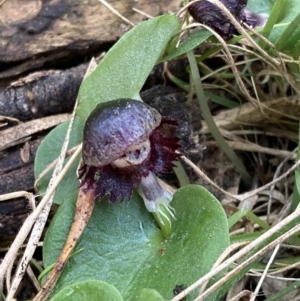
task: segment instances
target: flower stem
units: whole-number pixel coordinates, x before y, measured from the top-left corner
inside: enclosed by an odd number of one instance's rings
[[[77,243],[83,232],[92,214],[93,209],[95,201],[94,189],[88,188],[84,185],[79,189],[78,197],[76,204],[76,209],[74,219],[65,244],[63,249],[60,255],[48,277],[45,283],[33,300],[34,301],[43,301],[47,300],[53,289],[63,270],[63,269],[72,253],[75,248]]]

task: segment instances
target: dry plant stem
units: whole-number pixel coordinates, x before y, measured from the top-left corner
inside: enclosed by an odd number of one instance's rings
[[[181,158],[184,162],[188,164],[198,175],[215,188],[217,189],[225,195],[231,198],[233,197],[233,195],[224,190],[216,184],[205,174],[191,161],[186,157],[182,155]]]
[[[225,70],[229,68],[228,67],[227,65],[213,70],[209,68],[210,72],[210,73],[203,76],[202,77],[202,81],[206,81],[205,80],[210,78],[214,76],[212,75],[216,75]],[[245,65],[246,61],[244,59],[243,61],[237,62],[235,64],[236,66]],[[260,59],[256,58],[251,59],[247,60],[248,63],[257,61]],[[217,79],[222,81],[223,82],[222,78],[218,77]],[[228,86],[228,82],[226,80],[226,86]],[[201,65],[201,66],[205,66],[202,62]],[[232,45],[227,45],[230,46]],[[231,84],[230,86],[232,86]]]
[[[133,23],[122,15],[116,10],[108,3],[104,0],[97,0],[101,3],[106,7],[114,14],[128,24],[133,27],[134,25]]]
[[[229,83],[228,80],[223,79],[220,75],[219,77],[220,70],[219,72],[215,72],[218,70],[213,70],[207,66],[202,62],[199,62],[198,65],[202,67],[202,68],[207,70],[208,74],[205,77],[206,78],[202,77],[201,78],[203,83],[204,81],[206,79],[210,77],[214,74],[215,75],[215,79],[218,80],[218,83],[222,84],[230,90],[232,91],[236,91],[235,90],[234,84]],[[222,68],[218,68],[221,69],[225,70],[229,69],[229,66],[226,65],[226,66]]]
[[[299,160],[286,172],[276,179],[263,186],[243,194],[238,195],[234,195],[224,190],[216,184],[211,180],[210,180],[208,176],[203,173],[194,163],[184,156],[180,157],[201,177],[211,185],[227,196],[242,201],[255,195],[258,193],[267,189],[273,185],[279,182],[285,178],[289,175],[297,168],[300,166],[300,160]]]
[[[259,293],[259,291],[265,279],[269,269],[275,258],[277,254],[280,247],[279,243],[275,248],[273,252],[272,251],[272,255],[269,260],[259,281],[257,285],[253,294],[252,295],[250,300],[248,301],[255,301],[255,300]]]
[[[12,269],[14,264],[14,262],[11,262],[8,267],[6,277],[6,284],[7,290],[8,292],[11,288]]]
[[[267,189],[273,185],[279,182],[285,178],[289,175],[297,168],[300,166],[300,160],[299,160],[286,172],[276,179],[263,186],[243,194],[238,195],[234,195],[224,190],[216,184],[211,180],[210,180],[208,176],[203,173],[194,163],[184,156],[180,157],[201,177],[211,185],[227,196],[242,201],[255,195],[258,193]]]
[[[235,76],[238,85],[240,89],[250,102],[256,107],[257,107],[257,100],[252,97],[249,92],[242,80],[240,73],[235,64],[235,62],[229,49],[227,44],[221,36],[214,31],[209,27],[200,23],[193,23],[193,24],[204,28],[208,30],[214,34],[214,35],[219,41],[223,47],[225,52],[226,52],[227,58],[229,62],[231,68]]]
[[[136,12],[149,19],[152,19],[154,17],[150,15],[134,7],[131,9]]]
[[[16,198],[23,197],[27,198],[29,202],[30,208],[33,210],[35,210],[36,207],[35,202],[35,196],[33,194],[26,191],[17,191],[19,192],[15,192],[4,194],[5,195],[0,195],[0,202],[3,201]]]
[[[227,301],[235,301],[244,300],[241,298],[248,296],[252,295],[251,294],[251,292],[247,290],[243,290],[243,291],[239,293],[239,294],[232,298]]]
[[[40,289],[40,285],[30,265],[28,265],[26,272],[29,277],[31,280],[37,291]]]
[[[81,144],[76,151],[67,163],[53,184],[42,199],[35,211],[34,211],[28,216],[19,232],[18,233],[15,239],[0,265],[0,289],[3,290],[3,281],[10,263],[14,261],[17,255],[18,250],[20,249],[31,229],[33,225],[43,208],[46,204],[54,192],[57,188],[62,179],[68,171],[74,162],[81,152],[82,148]]]
[[[239,248],[240,248],[248,244],[250,242],[239,242],[241,243],[236,243],[226,248],[226,249],[221,255],[215,263],[212,269],[212,270],[215,268],[225,260],[230,254],[232,252]],[[209,281],[208,279],[202,286],[200,291],[199,294],[199,295],[203,292],[204,292]]]
[[[299,281],[299,278],[282,277],[278,276],[274,276],[270,275],[270,272],[267,276],[266,274],[266,278],[274,279],[283,281],[290,282]],[[262,274],[253,272],[251,273],[247,273],[248,276],[257,277],[261,277],[261,275]]]
[[[18,124],[22,123],[21,122],[19,119],[7,116],[0,115],[0,122],[7,121],[5,120],[16,122]]]
[[[288,171],[284,173],[276,179],[272,181],[265,185],[251,191],[247,192],[243,194],[237,195],[232,195],[232,197],[242,201],[243,200],[256,194],[264,190],[268,189],[268,188],[284,179],[291,174],[294,170],[300,166],[300,160],[298,160]]]
[[[36,189],[36,186],[38,182],[39,182],[41,178],[47,174],[52,168],[54,168],[57,163],[59,159],[58,157],[57,159],[50,163],[39,175],[36,179],[34,185]],[[70,149],[66,152],[66,158],[73,154],[76,150],[78,146],[78,145]]]
[[[20,263],[18,267],[10,289],[7,296],[7,301],[11,300],[15,294],[21,281],[22,280],[28,264],[34,253],[41,236],[49,214],[53,201],[55,193],[54,192],[41,211],[35,223],[26,248],[23,255]],[[71,132],[73,123],[75,118],[75,111],[73,111],[72,117],[70,121],[66,135],[57,163],[55,167],[47,190],[49,190],[58,176],[62,169],[68,146]],[[77,101],[74,108],[76,108],[78,101]]]
[[[287,158],[287,160],[295,160],[296,158],[296,154],[289,151],[274,149],[260,146],[254,143],[249,142],[233,141],[227,141],[228,144],[232,149],[245,151],[250,152],[255,152],[272,155],[278,157],[283,158]],[[214,142],[207,142],[206,144],[216,145],[216,142],[212,141]],[[226,136],[226,131],[220,130],[223,136]]]
[[[279,244],[280,244],[294,234],[300,230],[300,224],[299,224],[294,227],[278,238],[263,248],[243,262],[241,264],[231,271],[224,277],[213,285],[206,291],[200,296],[196,299],[193,301],[201,301],[203,300],[221,286],[232,277],[237,274],[243,269],[269,251]],[[249,248],[252,243],[239,252],[232,256],[229,260],[243,251],[243,250]],[[265,234],[273,232],[272,234],[276,234],[274,233],[276,232],[272,231],[275,227],[273,228],[267,232]],[[298,207],[297,213],[299,217],[300,215],[300,209]],[[255,243],[264,235],[263,235],[256,240],[252,242]],[[247,253],[251,251],[249,249]],[[279,229],[276,230],[279,231]],[[270,236],[272,235],[267,235]],[[205,277],[208,275],[204,276]]]
[[[95,196],[94,189],[89,188],[85,186],[81,186],[79,190],[76,206],[76,209],[74,219],[64,247],[54,267],[50,273],[45,283],[42,288],[32,301],[43,301],[47,300],[63,270],[64,267],[73,251],[87,224],[92,214],[93,209],[95,202]]]
[[[270,272],[268,275],[268,277],[272,278],[272,277],[276,279],[280,278],[282,277],[274,276],[271,275],[282,274],[295,268],[297,268],[297,270],[299,270],[300,262],[298,262],[300,261],[296,262],[285,267],[279,269],[273,272]],[[292,278],[290,279],[295,279],[293,278]],[[299,278],[296,279],[299,280]],[[290,247],[289,245],[288,247]]]
[[[275,171],[273,179],[276,179],[279,175],[284,165],[292,156],[296,156],[297,148],[290,153],[290,155],[285,158],[284,159],[278,166]],[[272,185],[270,188],[268,204],[267,211],[267,216],[269,217],[270,213],[271,213],[271,209],[273,194],[274,188],[275,190],[275,185]],[[267,221],[269,224],[269,218],[268,219],[267,217]]]
[[[252,242],[221,264],[215,269],[211,271],[174,298],[170,301],[178,301],[195,289],[232,264],[246,255],[252,250],[259,245],[276,233],[295,219],[300,216],[300,208],[296,208],[298,209],[286,218]],[[300,230],[300,225],[297,225],[259,251],[244,262],[240,266],[233,270],[224,277],[219,281],[212,286],[203,294],[196,299],[197,301],[204,300],[201,298],[207,297],[207,295],[211,293],[213,289],[215,289],[221,285],[228,280],[228,278],[235,274],[238,271],[243,268],[263,254],[274,247],[278,244],[282,242],[295,233]]]
[[[190,1],[177,12],[176,15],[178,17],[180,17],[183,12],[187,10],[188,7],[197,2],[206,1],[204,0],[193,0],[195,1]]]

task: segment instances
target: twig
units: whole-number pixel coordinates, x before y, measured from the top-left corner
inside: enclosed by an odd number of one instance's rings
[[[285,157],[283,161],[278,165],[274,174],[273,179],[276,179],[280,173],[285,163],[289,160],[290,160],[294,155],[296,160],[296,156],[297,148],[290,152],[290,155]],[[275,188],[275,184],[270,187],[270,188],[268,204],[267,211],[267,221],[269,224],[269,217],[271,210],[272,201],[274,188]]]
[[[53,168],[54,168],[57,163],[59,159],[60,158],[57,158],[46,167],[38,176],[35,181],[34,186],[35,188],[37,184],[37,183]],[[78,145],[70,149],[66,152],[66,158],[73,154],[76,150],[78,146]]]
[[[211,180],[210,180],[208,176],[203,173],[194,163],[184,156],[180,156],[197,174],[210,184],[221,192],[230,197],[236,199],[240,201],[242,201],[255,195],[260,192],[265,190],[271,186],[279,182],[285,178],[290,174],[297,168],[300,166],[300,160],[297,161],[288,171],[284,173],[276,179],[272,181],[267,184],[256,189],[250,191],[243,194],[235,195],[228,192],[224,190],[216,184]]]
[[[212,270],[222,263],[230,254],[231,253],[236,250],[250,243],[248,242],[241,242],[233,244],[226,248],[226,249],[221,255],[215,263],[212,269]],[[199,294],[199,295],[203,293],[204,292],[209,281],[208,279],[202,286],[200,291]]]
[[[245,297],[251,295],[251,292],[247,290],[244,290],[229,300],[227,301],[236,301],[243,300],[242,296],[243,297]]]
[[[277,254],[280,247],[279,243],[275,248],[273,252],[272,251],[272,255],[269,260],[259,281],[257,285],[253,294],[252,295],[250,300],[248,301],[255,301],[255,297],[256,298],[263,283],[263,282],[265,279],[269,269],[275,258]]]
[[[42,288],[32,301],[44,301],[48,298],[52,291],[54,286],[56,283],[62,272],[64,267],[68,260],[84,230],[92,214],[93,209],[95,201],[94,189],[91,189],[86,186],[82,186],[79,191],[76,205],[76,209],[74,219],[67,239],[63,249],[55,265]]]
[[[199,176],[204,179],[204,180],[215,188],[217,189],[225,195],[231,198],[234,197],[233,195],[223,189],[211,180],[205,173],[201,171],[201,169],[197,166],[190,160],[186,157],[182,155],[181,158],[184,162],[188,164],[198,175]]]
[[[100,2],[106,7],[114,14],[121,19],[131,26],[134,27],[134,23],[133,23],[122,15],[108,3],[104,0],[97,0]]]
[[[30,265],[29,264],[26,271],[28,275],[31,280],[37,291],[40,289],[40,285]]]
[[[0,195],[0,202],[3,201],[16,198],[23,197],[27,198],[29,202],[30,208],[33,210],[35,210],[36,207],[35,202],[35,195],[26,191],[17,191],[19,192],[15,192],[4,194],[5,195]]]
[[[227,141],[228,145],[233,149],[240,150],[248,152],[256,152],[270,155],[275,156],[282,158],[286,158],[286,161],[291,160],[295,160],[297,155],[293,152],[288,151],[284,150],[270,148],[261,146],[251,142],[233,141]],[[207,142],[206,145],[216,145],[215,141],[211,142]],[[222,134],[226,135],[226,131],[220,130]]]
[[[150,15],[134,7],[133,6],[132,10],[138,13],[143,16],[149,18],[147,19],[151,19],[154,17]]]

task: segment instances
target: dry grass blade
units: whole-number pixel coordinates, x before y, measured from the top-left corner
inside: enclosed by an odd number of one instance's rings
[[[131,26],[133,27],[134,25],[131,21],[126,18],[115,9],[108,3],[104,0],[97,0],[100,2],[106,7],[114,14],[121,19]]]
[[[227,274],[227,275],[213,285],[201,295],[193,301],[201,301],[203,300],[218,288],[244,268],[253,262],[258,259],[272,249],[300,230],[300,225],[298,225],[293,228],[263,248]],[[257,246],[266,239],[270,237],[290,222],[296,218],[300,216],[300,211],[299,209],[296,211],[283,221],[279,228],[274,227],[240,251],[227,260],[228,262],[232,263],[234,262],[233,258],[237,260],[236,256],[237,257],[241,257],[245,255],[250,252],[253,248]],[[224,266],[228,266],[228,263],[224,262]],[[222,270],[219,266],[218,271]],[[202,284],[203,280],[198,282],[202,283],[197,286]],[[214,270],[213,276],[216,275]],[[274,228],[277,228],[275,232]],[[208,273],[207,275],[202,278],[207,277]],[[247,250],[247,252],[244,251]]]
[[[228,141],[227,140],[228,145],[233,149],[235,150],[239,150],[249,152],[254,152],[272,155],[283,159],[288,157],[288,160],[295,160],[296,158],[296,154],[289,151],[282,150],[264,147],[258,145],[254,143],[248,142]],[[217,143],[215,142],[207,142],[206,145],[214,145]]]
[[[193,23],[186,27],[185,29],[189,29],[195,27],[201,27],[213,33],[213,34],[218,40],[226,53],[226,57],[229,63],[230,68],[231,68],[233,73],[234,73],[237,83],[239,87],[247,99],[256,107],[257,105],[257,100],[251,96],[243,81],[242,81],[240,73],[237,68],[231,52],[230,51],[228,46],[224,39],[217,33],[209,27],[203,24],[199,23]]]
[[[54,168],[58,161],[58,159],[55,160],[48,165],[47,168],[44,169],[43,172],[40,173],[36,179],[35,182],[34,186],[36,187],[37,184],[43,176],[45,176],[50,170]],[[78,145],[77,145],[66,152],[66,158],[70,156],[75,152],[78,147]]]
[[[237,198],[238,200],[237,196],[235,196],[229,193],[220,187],[215,183],[206,175],[201,170],[198,166],[197,166],[190,160],[184,156],[181,156],[181,159],[186,163],[202,178],[208,183],[221,192],[225,195],[232,198]]]
[[[263,273],[256,287],[254,292],[251,297],[249,301],[255,301],[256,297],[257,297],[260,290],[263,282],[267,274],[269,269],[275,258],[275,257],[279,250],[280,246],[279,243],[275,248],[272,253],[272,255],[269,260]]]
[[[217,189],[221,192],[230,197],[242,201],[255,195],[260,192],[265,190],[266,189],[279,182],[285,178],[290,174],[297,168],[300,166],[300,160],[299,160],[286,172],[280,176],[276,179],[267,184],[256,189],[239,195],[234,195],[229,193],[220,187],[211,180],[200,170],[198,166],[197,166],[192,162],[184,156],[180,156],[196,173],[211,185]]]
[[[244,290],[238,294],[234,297],[226,301],[237,301],[242,300],[243,297],[247,297],[251,295],[251,292],[247,290]]]
[[[3,281],[8,269],[9,265],[14,262],[17,255],[18,250],[20,249],[24,242],[27,236],[31,230],[33,225],[38,217],[40,213],[51,197],[54,192],[57,188],[62,179],[68,171],[78,156],[81,152],[81,146],[77,150],[67,163],[48,191],[46,193],[35,210],[28,216],[19,232],[18,233],[15,239],[0,265],[0,288],[3,289]]]
[[[17,191],[19,192],[14,192],[2,195],[0,195],[0,202],[3,201],[16,198],[23,197],[27,198],[29,202],[30,208],[32,208],[32,210],[35,210],[36,206],[35,201],[35,195],[26,191]]]
[[[81,186],[79,190],[78,197],[76,204],[76,209],[74,219],[67,239],[63,249],[54,267],[48,277],[45,283],[39,292],[32,301],[46,301],[51,293],[53,288],[62,272],[64,267],[76,246],[77,242],[81,236],[92,214],[93,209],[95,201],[94,191],[85,186]]]
[[[236,243],[229,246],[221,255],[215,263],[213,267],[212,266],[212,270],[214,269],[224,261],[230,254],[231,253],[236,250],[248,244],[250,242],[242,242],[240,243]],[[200,295],[204,292],[209,281],[206,281],[202,286],[200,291],[199,294]]]

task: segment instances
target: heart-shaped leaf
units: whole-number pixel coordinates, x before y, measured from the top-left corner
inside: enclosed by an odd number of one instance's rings
[[[124,301],[121,295],[116,288],[109,284],[105,282],[97,280],[87,280],[82,282],[77,283],[67,286],[63,289],[50,300],[53,301],[81,301],[85,300],[92,301]]]
[[[172,298],[174,288],[178,285],[188,286],[210,270],[218,257],[229,244],[228,227],[226,216],[219,202],[205,188],[195,185],[188,185],[178,190],[173,198],[172,205],[176,211],[176,219],[173,223],[173,233],[169,240],[164,240],[157,227],[151,214],[145,210],[143,203],[139,196],[135,194],[130,202],[125,202],[112,205],[105,201],[96,204],[92,217],[77,247],[84,250],[70,259],[64,271],[55,288],[56,292],[68,285],[91,278],[105,281],[115,286],[123,296],[124,300],[130,300],[143,288],[151,288],[156,290],[166,299]],[[72,219],[74,211],[74,206],[65,202],[61,206],[55,217],[52,221],[44,242],[44,260],[46,266],[51,264],[57,259],[66,238]]]
[[[144,300],[151,301],[164,301],[164,299],[156,290],[152,289],[145,288],[141,290],[130,300],[133,301],[146,301]]]

